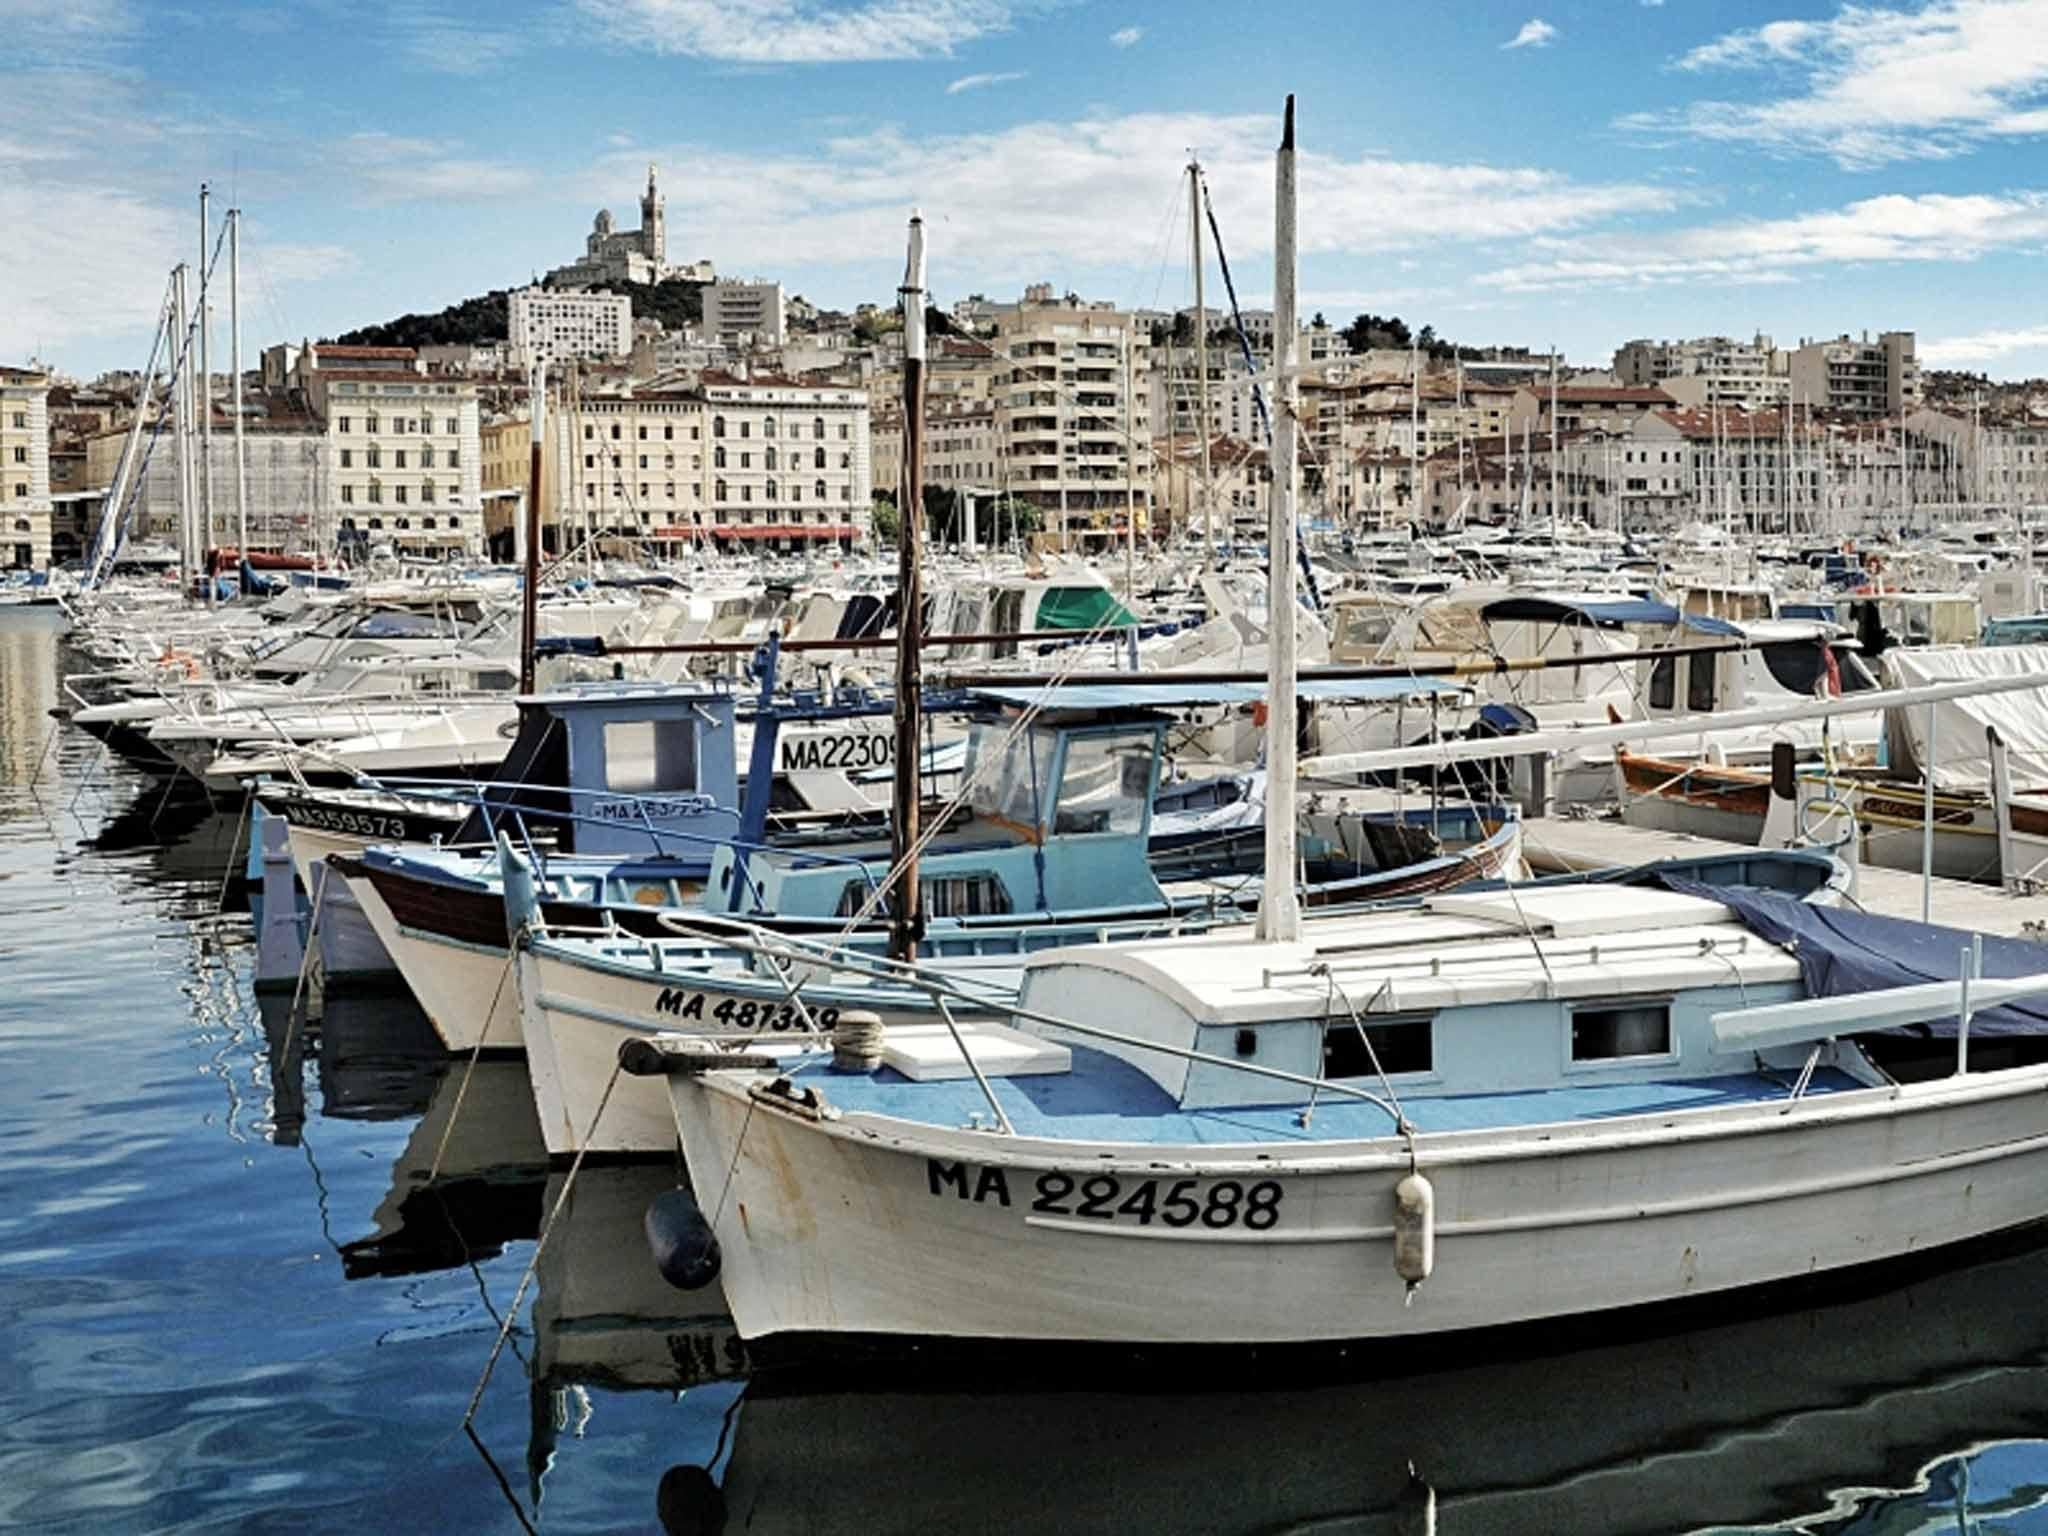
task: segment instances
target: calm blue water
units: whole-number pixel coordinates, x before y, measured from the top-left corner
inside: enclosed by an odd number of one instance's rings
[[[521,1068],[491,1064],[469,1081],[431,1053],[417,1012],[393,999],[333,999],[316,1027],[292,1029],[284,1003],[253,995],[247,919],[216,916],[236,818],[163,797],[75,732],[50,737],[61,651],[55,616],[0,612],[0,1527],[56,1531],[889,1531],[898,1530],[1425,1531],[1450,1533],[1784,1528],[1836,1532],[2048,1530],[2048,1253],[2020,1253],[1853,1302],[1626,1346],[1316,1390],[1153,1394],[1142,1377],[1069,1391],[797,1390],[747,1382],[717,1300],[668,1291],[647,1264],[638,1218],[667,1169],[585,1169],[536,1264],[536,1236],[564,1186],[545,1171]],[[462,1420],[507,1315],[517,1321],[465,1435]]]

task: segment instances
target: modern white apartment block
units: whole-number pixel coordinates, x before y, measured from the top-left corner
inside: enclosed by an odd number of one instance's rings
[[[617,293],[561,291],[530,286],[508,294],[508,334],[516,365],[525,368],[575,359],[627,357],[633,350],[633,319],[630,298]]]
[[[1008,365],[995,400],[1009,491],[1045,510],[1047,530],[1060,537],[1111,534],[1128,504],[1146,514],[1152,488],[1151,355],[1149,332],[1132,317],[1108,306],[1032,300],[1028,298],[1014,313],[999,315],[992,345]]]
[[[45,569],[50,561],[51,503],[47,401],[50,381],[44,372],[0,366],[0,567]]]
[[[1913,331],[1884,332],[1873,342],[1866,333],[1859,339],[1844,335],[1830,341],[1806,342],[1789,355],[1792,398],[1815,409],[1841,412],[1852,415],[1898,417],[1919,407],[1923,398]]]
[[[757,345],[780,346],[785,338],[785,303],[781,283],[768,281],[723,281],[711,283],[702,290],[702,329],[707,335],[729,345],[748,337]]]
[[[1792,397],[1787,355],[1775,347],[1771,338],[1758,332],[1749,342],[1716,336],[1670,341],[1632,340],[1616,350],[1612,372],[1619,384],[1639,387],[1662,386],[1682,405],[1698,408],[1735,408],[1754,410],[1782,405]]]

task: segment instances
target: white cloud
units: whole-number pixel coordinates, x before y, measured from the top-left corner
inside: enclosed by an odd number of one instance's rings
[[[1596,241],[1551,239],[1540,242],[1552,253],[1547,260],[1523,263],[1482,274],[1480,282],[1511,290],[1536,291],[1597,287],[1626,288],[1678,284],[1783,282],[1812,269],[1856,263],[1915,263],[1968,261],[1998,250],[2031,245],[2048,238],[2048,193],[2028,192],[2003,195],[1887,195],[1859,201],[1838,209],[1777,220],[1738,220],[1688,228],[1626,241],[1609,236]]]
[[[1232,258],[1270,251],[1276,119],[1262,115],[1135,115],[1024,123],[998,132],[939,136],[882,131],[830,140],[809,154],[768,154],[686,143],[606,158],[591,173],[590,193],[615,187],[647,158],[692,168],[669,192],[671,243],[696,239],[689,230],[716,230],[721,262],[739,269],[804,263],[899,267],[904,217],[914,203],[925,210],[936,287],[942,290],[1112,265],[1155,270],[1160,227],[1189,144],[1199,144]],[[1301,247],[1305,255],[1415,249],[1581,229],[1627,215],[1678,207],[1681,193],[1637,183],[1586,183],[1545,169],[1339,157],[1306,150],[1301,155]]]
[[[429,5],[402,5],[392,10],[387,22],[400,58],[410,67],[460,76],[478,76],[492,71],[525,52],[525,41],[518,32],[492,28],[466,16],[456,16]]]
[[[451,142],[398,136],[376,131],[348,135],[338,147],[334,168],[352,179],[366,202],[385,204],[425,201],[440,202],[482,201],[523,192],[533,184],[533,172],[516,162],[479,159],[462,153],[462,147]]]
[[[1730,33],[1693,49],[1676,62],[1679,71],[1696,74],[1720,70],[1765,71],[1767,92],[1762,100],[1701,100],[1673,110],[1629,115],[1620,126],[1641,131],[1681,131],[1712,140],[1752,144],[1776,152],[1825,153],[1846,168],[1862,169],[1904,159],[1937,159],[1962,153],[1986,137],[2048,134],[2048,0],[1934,0],[1916,10],[1845,6],[1830,20],[1783,19]],[[1767,87],[1782,81],[1792,88],[1771,94]]]
[[[1665,4],[1665,0],[1639,0],[1639,4],[1644,8],[1660,8]]]
[[[972,73],[956,79],[947,85],[946,94],[953,95],[1026,78],[1025,72]]]
[[[0,31],[13,47],[29,41],[61,39],[73,43],[123,36],[135,30],[139,20],[128,0],[0,0]]]
[[[1138,26],[1128,26],[1119,29],[1111,34],[1108,39],[1112,47],[1119,49],[1127,49],[1137,44],[1145,34],[1145,29]]]
[[[1986,331],[1964,336],[1922,342],[1917,349],[1923,365],[1946,368],[1965,368],[1998,360],[2020,352],[2048,351],[2048,324],[2027,328]]]
[[[1527,21],[1512,39],[1501,46],[1505,50],[1533,47],[1540,48],[1550,45],[1559,35],[1559,30],[1553,25],[1539,18]]]
[[[922,58],[948,55],[961,45],[1008,29],[1023,0],[857,0],[848,4],[823,0],[575,0],[617,44],[665,53],[745,63],[810,63]]]

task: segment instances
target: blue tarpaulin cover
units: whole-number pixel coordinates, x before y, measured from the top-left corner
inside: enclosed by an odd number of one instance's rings
[[[1669,875],[1662,882],[1672,890],[1722,903],[1759,937],[1785,948],[1798,960],[1810,996],[1843,996],[1935,981],[1955,981],[1961,973],[1961,956],[1974,937],[1965,930],[1840,908],[1823,907],[1759,889],[1705,884]],[[2048,948],[2036,942],[1986,935],[1983,941],[1983,976],[2002,979],[2048,973]],[[2048,998],[1971,1011],[1971,1036],[2048,1035]],[[1908,1026],[1894,1033],[1951,1037],[1958,1031],[1953,1017],[1929,1024]]]
[[[1696,633],[1739,637],[1741,631],[1729,622],[1707,616],[1682,612],[1673,605],[1646,598],[1622,597],[1595,600],[1533,596],[1516,596],[1496,600],[1483,608],[1481,617],[1489,623],[1510,620],[1557,621],[1576,619],[1599,626],[1646,625],[1680,625]]]

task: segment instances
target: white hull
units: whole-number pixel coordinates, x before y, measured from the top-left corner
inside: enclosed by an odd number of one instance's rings
[[[465,944],[401,925],[367,877],[348,879],[347,888],[369,926],[448,1051],[465,1054],[477,1049],[515,1051],[524,1048],[515,983],[505,950]]]
[[[1223,1147],[1031,1141],[854,1114],[826,1122],[747,1090],[762,1077],[670,1078],[692,1182],[724,1248],[723,1282],[741,1335],[851,1334],[1127,1344],[1276,1344],[1444,1333],[1664,1303],[1888,1259],[2042,1219],[2048,1204],[2048,1068],[2025,1068],[1898,1088],[1540,1127],[1421,1135],[1418,1164],[1435,1187],[1435,1270],[1409,1301],[1393,1262],[1394,1187],[1410,1170],[1398,1141]],[[1093,1179],[1116,1180],[1117,1201],[1149,1183],[1164,1201],[1179,1184],[1199,1213],[1183,1225],[1119,1215],[1088,1221],[1075,1212],[1076,1195]],[[1065,1214],[1034,1214],[1042,1172],[1063,1169]],[[1250,1210],[1255,1190],[1273,1219],[1256,1232],[1236,1217],[1216,1226],[1210,1209]]]
[[[750,992],[686,970],[657,971],[572,964],[529,948],[518,956],[519,1005],[534,1094],[551,1157],[573,1156],[578,1150],[607,1155],[651,1155],[671,1152],[677,1142],[674,1118],[662,1080],[615,1074],[620,1044],[633,1037],[681,1033],[787,1041],[805,1038],[805,1027],[795,1006],[755,1000],[766,990],[761,982]],[[935,1016],[930,1011],[876,1009],[886,1026],[929,1025]],[[820,1028],[828,1029],[838,1016],[807,988],[804,997]]]

